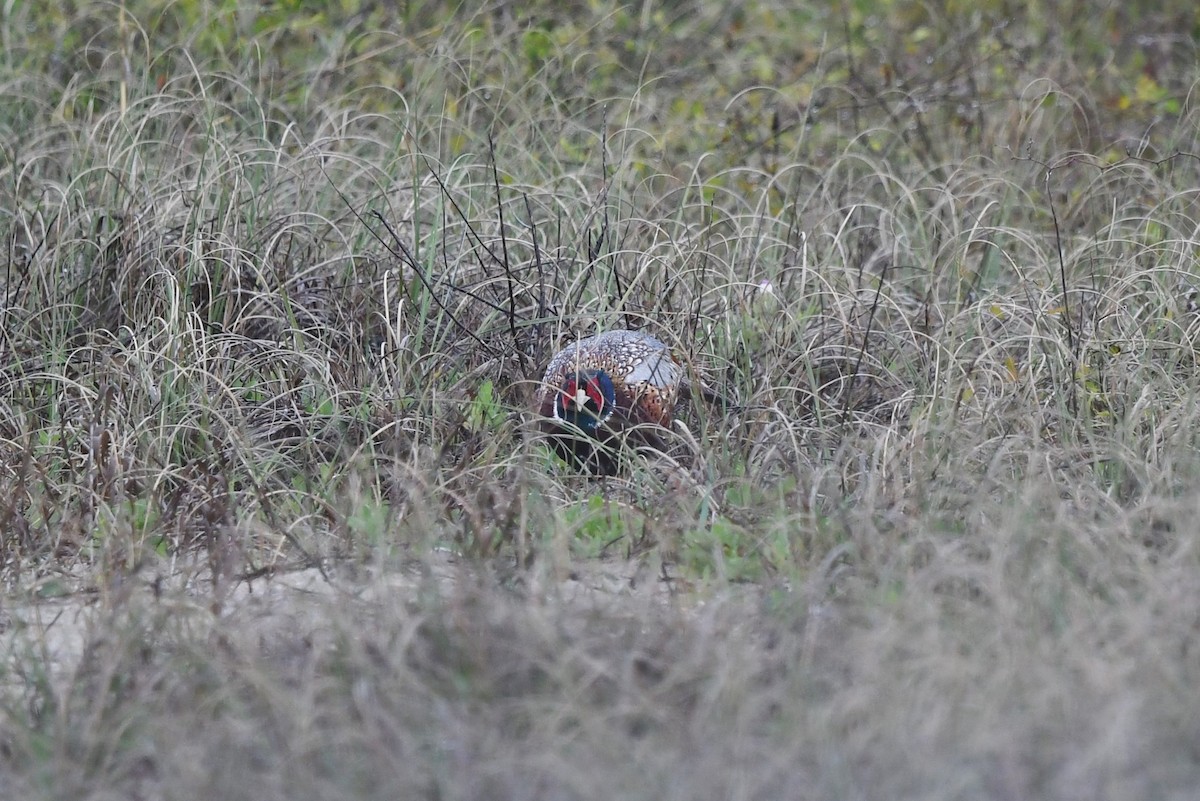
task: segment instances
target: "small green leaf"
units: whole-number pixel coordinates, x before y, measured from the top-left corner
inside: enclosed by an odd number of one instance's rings
[[[503,411],[496,397],[493,383],[489,380],[482,383],[477,390],[469,410],[467,419],[468,425],[472,430],[479,431],[487,430],[492,431],[496,430],[503,419]]]
[[[537,28],[527,31],[522,40],[523,50],[528,60],[535,66],[539,66],[553,55],[554,45],[552,38],[546,31]]]

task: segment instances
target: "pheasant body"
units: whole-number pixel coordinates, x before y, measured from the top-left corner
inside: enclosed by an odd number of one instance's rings
[[[611,475],[619,468],[618,450],[622,439],[663,450],[662,431],[672,424],[676,404],[688,385],[684,369],[664,342],[648,334],[627,330],[614,330],[580,340],[562,349],[551,359],[535,396],[535,405],[541,418],[541,427],[560,456],[598,474]]]

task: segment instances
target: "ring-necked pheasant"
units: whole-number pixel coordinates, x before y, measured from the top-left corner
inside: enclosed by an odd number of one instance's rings
[[[649,334],[628,330],[614,330],[579,340],[561,350],[551,359],[535,396],[535,405],[542,419],[540,425],[560,457],[598,475],[616,474],[622,444],[646,445],[663,451],[662,431],[671,427],[677,401],[691,390],[684,369],[666,344]]]

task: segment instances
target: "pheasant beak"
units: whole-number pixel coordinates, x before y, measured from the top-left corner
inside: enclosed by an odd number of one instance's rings
[[[588,401],[588,396],[585,390],[581,387],[576,390],[575,396],[572,399],[577,409],[581,411],[586,408],[586,405]]]

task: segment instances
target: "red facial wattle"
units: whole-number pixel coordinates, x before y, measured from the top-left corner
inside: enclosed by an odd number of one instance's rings
[[[577,381],[573,378],[569,378],[564,383],[556,400],[556,407],[557,415],[563,419],[568,419],[568,414],[573,408],[578,389]]]
[[[585,391],[588,397],[595,405],[597,416],[603,417],[605,410],[605,399],[598,381],[594,378],[588,380],[585,386]]]

